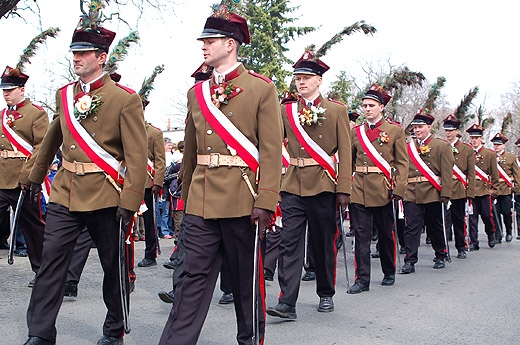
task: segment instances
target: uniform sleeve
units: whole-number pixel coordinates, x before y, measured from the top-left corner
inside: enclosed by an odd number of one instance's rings
[[[497,165],[496,154],[491,151],[487,151],[490,157],[490,178],[492,182],[492,193],[497,195],[498,193],[499,179],[499,175]]]
[[[450,145],[444,142],[443,141],[442,149],[440,157],[441,169],[441,191],[440,196],[450,198],[452,191],[452,184],[454,159],[452,150]]]
[[[467,180],[467,187],[466,196],[469,198],[474,198],[475,196],[476,183],[475,162],[475,156],[472,151],[466,156],[468,156],[467,163],[467,172],[466,176]]]
[[[191,108],[191,104],[190,97],[188,94],[188,110],[186,126],[185,125],[184,147],[183,158],[180,171],[178,176],[182,183],[182,193],[181,197],[186,203],[187,201],[188,193],[192,178],[192,175],[196,166],[197,152],[196,131],[192,115]]]
[[[20,183],[26,185],[30,185],[29,175],[32,167],[34,165],[35,159],[38,154],[41,145],[46,132],[49,126],[49,121],[48,116],[46,112],[42,110],[38,110],[35,119],[32,124],[32,145],[34,149],[32,156],[26,160],[22,167],[20,177]],[[45,173],[47,174],[48,165]]]
[[[165,157],[164,140],[162,132],[163,131],[157,130],[154,139],[154,157],[155,165],[154,185],[158,185],[158,186],[162,187],[164,182],[165,168]]]
[[[352,172],[353,162],[352,149],[349,120],[348,115],[347,108],[342,105],[341,111],[338,117],[338,122],[337,131],[339,160],[338,179],[336,189],[336,193],[340,193],[351,194],[352,184]]]
[[[512,173],[514,181],[514,187],[512,188],[513,194],[514,192],[517,196],[519,192],[520,194],[520,168],[518,164],[518,161],[515,156],[513,163],[512,164]]]
[[[393,175],[395,186],[393,192],[396,196],[404,197],[405,192],[407,185],[409,164],[408,155],[406,147],[406,139],[404,129],[398,127],[398,134],[396,137],[394,144],[394,170]]]

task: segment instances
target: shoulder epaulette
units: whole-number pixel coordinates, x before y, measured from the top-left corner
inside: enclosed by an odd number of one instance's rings
[[[364,125],[364,122],[361,123],[356,125],[352,128],[356,128],[361,126]]]
[[[202,81],[198,81],[193,84],[190,88],[190,91],[192,89],[197,85],[207,80],[200,80]]]
[[[386,118],[386,121],[391,124],[394,125],[395,125],[402,128],[403,127],[401,123],[395,121],[389,118]]]
[[[254,76],[263,80],[268,83],[271,83],[272,81],[272,80],[260,74],[259,74],[252,70],[250,70],[248,71],[250,75]]]
[[[122,85],[118,83],[115,83],[116,85],[126,91],[130,94],[135,94],[136,92],[132,89],[126,86]]]
[[[470,143],[466,142],[463,142],[463,144],[464,144],[471,148],[472,150],[473,148],[473,147]]]
[[[445,142],[449,143],[447,140],[447,139],[439,137],[436,138],[438,139]]]
[[[41,111],[42,110],[44,110],[43,107],[37,104],[32,103],[33,106],[37,108],[37,109]]]
[[[327,98],[328,101],[344,106],[346,106],[343,102],[336,100],[335,100],[331,98]]]
[[[73,82],[69,82],[71,83],[66,84],[59,88],[59,90],[61,90],[66,87],[72,84],[77,83],[75,81]]]

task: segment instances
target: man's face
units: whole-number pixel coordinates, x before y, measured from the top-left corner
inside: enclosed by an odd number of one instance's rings
[[[415,135],[418,140],[423,140],[430,134],[431,130],[431,125],[423,124],[414,124],[413,126],[413,130]]]
[[[362,104],[365,116],[366,116],[367,121],[373,123],[379,120],[382,115],[382,112],[385,106],[375,100],[367,98],[368,99],[363,99],[363,104]]]
[[[456,129],[451,130],[445,129],[445,134],[447,141],[451,143],[456,139],[459,132],[459,131],[460,130]]]
[[[474,149],[478,148],[482,143],[482,137],[480,136],[471,136],[470,139],[471,144]]]
[[[316,75],[298,74],[294,76],[296,86],[298,91],[304,98],[308,99],[311,97],[316,95],[319,91],[319,87],[322,83],[322,77]]]
[[[203,56],[206,64],[213,67],[219,66],[221,62],[225,60],[228,56],[230,47],[230,38],[204,38],[202,40],[203,44],[202,48],[203,52]]]
[[[165,143],[165,152],[171,152],[173,148],[173,146],[172,142],[167,142],[169,143]]]
[[[493,143],[495,151],[496,152],[502,152],[505,148],[505,144],[501,143]]]
[[[83,81],[87,82],[97,77],[99,72],[102,68],[106,60],[107,56],[106,52],[102,52],[97,55],[95,51],[74,51],[73,54],[73,63],[74,71]]]
[[[6,102],[8,106],[13,106],[21,102],[24,98],[24,92],[25,88],[23,87],[17,87],[13,89],[4,89],[3,91],[3,95]]]

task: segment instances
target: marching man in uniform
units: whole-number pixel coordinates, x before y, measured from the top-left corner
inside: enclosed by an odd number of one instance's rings
[[[504,234],[499,231],[503,228],[501,226],[502,218],[506,233],[506,242],[512,242],[512,227],[513,223],[511,207],[512,203],[512,193],[518,194],[520,190],[518,183],[520,180],[520,169],[515,155],[510,153],[505,152],[505,144],[509,139],[502,134],[498,132],[491,140],[495,149],[497,164],[497,168],[499,176],[499,182],[497,186],[497,197],[494,205],[495,209],[493,213],[494,220],[496,227],[496,242],[501,243]]]
[[[93,23],[88,27],[79,27],[74,31],[70,48],[73,54],[74,71],[79,77],[78,81],[68,84],[58,90],[56,96],[57,115],[50,126],[30,174],[31,194],[37,202],[41,190],[40,186],[56,153],[61,145],[63,157],[62,166],[53,180],[48,210],[42,264],[36,278],[27,313],[29,337],[25,345],[47,345],[56,343],[56,320],[63,299],[68,268],[76,241],[82,229],[86,226],[96,246],[104,273],[103,284],[103,297],[107,310],[102,336],[97,345],[122,345],[125,328],[125,314],[122,299],[128,300],[128,275],[120,280],[121,259],[119,253],[121,232],[125,233],[131,226],[133,216],[142,202],[146,176],[147,143],[141,99],[134,91],[115,83],[103,69],[110,45],[116,34]]]
[[[454,159],[450,145],[444,141],[434,137],[431,133],[431,126],[435,117],[419,111],[414,117],[411,123],[415,137],[408,142],[407,149],[410,160],[409,164],[408,183],[404,199],[405,227],[404,233],[406,253],[401,273],[406,274],[415,272],[415,265],[418,261],[418,252],[422,230],[426,224],[435,254],[435,260],[434,269],[441,269],[445,267],[446,247],[444,228],[444,208],[449,202],[451,195]]]
[[[408,158],[406,150],[406,137],[402,127],[387,121],[383,116],[384,108],[391,97],[379,85],[373,84],[363,97],[363,107],[366,118],[364,123],[355,127],[351,132],[352,140],[352,156],[354,161],[355,171],[352,188],[350,209],[351,221],[355,237],[355,260],[356,278],[355,283],[347,293],[354,294],[369,290],[370,280],[370,250],[372,230],[374,223],[378,230],[378,243],[381,266],[384,276],[381,284],[386,286],[393,285],[395,281],[396,261],[396,238],[393,231],[394,209],[393,200],[402,200],[406,188],[408,175]]]
[[[475,197],[472,204],[473,212],[469,217],[470,243],[470,251],[475,251],[480,249],[478,238],[478,220],[479,214],[485,226],[485,231],[488,237],[488,245],[491,249],[496,245],[495,232],[495,225],[492,216],[492,201],[496,196],[498,192],[497,186],[499,182],[499,178],[496,159],[496,154],[483,146],[482,139],[484,128],[478,124],[474,124],[465,131],[470,135],[470,140],[475,156]]]
[[[188,92],[188,111],[185,135],[185,151],[179,177],[182,182],[182,197],[185,201],[184,232],[185,257],[183,270],[175,290],[174,305],[160,339],[160,345],[196,345],[212,299],[223,256],[227,259],[233,294],[237,325],[237,343],[243,345],[252,345],[254,340],[262,344],[265,325],[263,267],[253,267],[258,258],[256,236],[262,236],[270,223],[279,198],[282,139],[282,127],[279,105],[274,84],[266,78],[246,69],[237,60],[240,44],[250,44],[250,32],[245,18],[233,12],[226,5],[220,5],[206,21],[200,40],[206,64],[214,68],[212,78],[195,84]]]
[[[300,99],[282,105],[282,113],[290,158],[290,163],[281,187],[281,205],[283,225],[279,250],[278,275],[281,291],[277,306],[268,308],[267,314],[281,318],[296,319],[296,304],[299,292],[302,267],[304,261],[306,228],[308,228],[309,240],[312,244],[316,276],[316,292],[320,298],[318,312],[330,312],[334,310],[333,297],[335,293],[336,247],[335,241],[338,231],[335,217],[339,205],[344,213],[350,200],[351,182],[351,144],[349,130],[347,108],[322,96],[319,89],[322,82],[322,75],[330,68],[322,60],[316,59],[310,51],[306,51],[303,55],[293,66],[293,72]],[[339,169],[336,170],[334,156],[339,153]]]
[[[449,115],[443,122],[443,126],[448,143],[450,143],[454,158],[453,174],[451,204],[449,211],[452,224],[447,224],[448,229],[453,224],[453,231],[455,239],[455,246],[458,251],[457,259],[464,259],[467,257],[466,250],[469,244],[466,241],[467,223],[470,221],[466,217],[467,208],[473,199],[475,194],[475,158],[470,146],[461,142],[459,138],[461,121],[457,119],[454,115]]]

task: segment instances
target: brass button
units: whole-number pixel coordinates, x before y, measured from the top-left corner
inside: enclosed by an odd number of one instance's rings
[[[212,148],[208,146],[206,150],[207,152],[211,152]]]
[[[74,144],[70,146],[70,149],[74,150],[76,147]]]
[[[214,132],[210,129],[208,130],[207,131],[207,135],[210,135]]]

